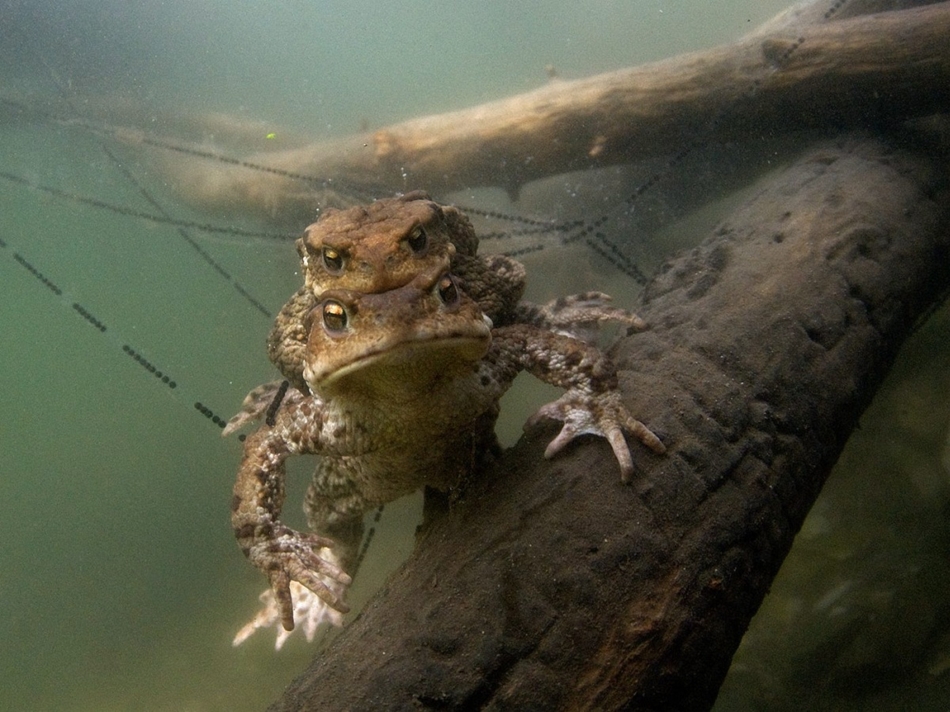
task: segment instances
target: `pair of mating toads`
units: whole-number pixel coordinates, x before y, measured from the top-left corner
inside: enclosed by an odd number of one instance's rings
[[[266,423],[246,440],[232,500],[232,526],[243,552],[269,579],[270,589],[261,596],[265,607],[234,639],[237,645],[260,627],[278,627],[278,648],[298,622],[310,639],[322,620],[340,625],[344,594],[363,529],[364,512],[425,486],[449,491],[498,451],[494,431],[499,399],[522,369],[567,391],[559,399],[540,408],[529,423],[546,417],[563,421],[563,428],[544,453],[550,458],[580,433],[607,437],[626,481],[634,470],[624,430],[658,453],[666,451],[660,440],[625,409],[618,391],[616,371],[594,344],[600,324],[610,321],[635,330],[645,326],[637,316],[608,304],[610,298],[600,293],[576,294],[539,307],[521,300],[526,280],[523,265],[505,255],[477,256],[478,240],[469,220],[454,207],[436,205],[424,193],[412,193],[360,207],[328,212],[297,241],[306,283],[281,310],[268,340],[269,356],[290,384],[271,383],[254,389],[224,431],[225,435],[266,414]],[[293,454],[318,453],[321,457],[305,500],[310,533],[295,532],[278,519],[284,499],[285,460]]]

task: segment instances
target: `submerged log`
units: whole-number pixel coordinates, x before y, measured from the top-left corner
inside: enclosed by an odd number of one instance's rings
[[[921,7],[823,22],[816,9],[831,5],[823,1],[786,13],[737,43],[575,81],[558,81],[527,93],[459,111],[413,119],[372,133],[279,153],[262,154],[247,160],[296,175],[329,178],[326,188],[345,191],[359,185],[384,186],[383,192],[423,188],[435,194],[479,186],[502,186],[514,194],[527,181],[570,171],[626,163],[653,156],[673,154],[694,143],[757,139],[810,128],[881,125],[943,109],[950,105],[950,1]],[[322,195],[306,182],[202,161],[171,166],[182,196],[207,208],[279,216],[298,222],[311,219]],[[906,5],[896,1],[854,0],[841,11]]]
[[[630,407],[664,438],[670,452],[662,458],[636,448],[638,473],[632,486],[621,486],[608,445],[594,438],[547,462],[541,456],[553,428],[530,433],[450,511],[427,526],[411,558],[359,616],[270,709],[275,711],[338,709],[601,709],[697,710],[711,707],[732,655],[844,443],[916,321],[950,285],[950,222],[946,162],[895,148],[877,139],[853,138],[814,147],[789,169],[766,180],[752,199],[721,224],[697,249],[670,261],[647,287],[640,310],[652,329],[623,339],[614,352]]]

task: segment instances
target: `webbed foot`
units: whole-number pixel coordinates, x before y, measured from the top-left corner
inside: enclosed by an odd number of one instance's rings
[[[319,535],[298,532],[279,524],[267,537],[251,534],[247,543],[239,540],[250,561],[268,576],[278,615],[284,630],[292,631],[295,624],[295,607],[291,590],[292,581],[302,584],[330,608],[342,613],[348,612],[349,608],[343,600],[344,589],[351,583],[351,577],[342,570],[339,560],[331,548],[335,542]]]
[[[324,623],[338,627],[342,626],[342,614],[330,606],[323,600],[307,588],[295,581],[289,583],[293,604],[293,615],[295,624],[301,628],[308,642],[312,642],[319,626]],[[277,599],[272,589],[268,589],[260,594],[260,599],[264,606],[253,619],[240,629],[232,642],[233,647],[240,645],[258,630],[272,628],[276,630],[275,650],[279,650],[293,633],[281,625],[281,615]],[[340,586],[337,595],[342,596],[344,587]],[[335,583],[328,580],[328,586],[332,587]]]

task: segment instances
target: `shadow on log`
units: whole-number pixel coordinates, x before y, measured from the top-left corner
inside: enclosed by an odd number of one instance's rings
[[[607,444],[591,440],[550,462],[541,453],[554,430],[530,433],[446,515],[429,524],[412,557],[358,617],[289,689],[272,710],[400,709],[703,709],[711,706],[735,650],[833,463],[916,320],[943,294],[950,276],[950,249],[945,166],[874,139],[852,138],[815,147],[788,170],[765,181],[753,197],[692,252],[671,261],[646,289],[640,314],[652,325],[650,331],[622,339],[614,353],[631,407],[671,446],[666,458],[636,448],[638,475],[632,486],[621,486]]]

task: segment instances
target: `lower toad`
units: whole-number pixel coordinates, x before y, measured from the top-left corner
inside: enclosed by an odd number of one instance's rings
[[[307,338],[299,369],[307,391],[291,386],[280,403],[271,404],[268,422],[247,438],[232,500],[232,525],[243,552],[270,580],[263,611],[237,635],[235,645],[259,628],[282,625],[277,647],[298,622],[310,638],[321,621],[339,624],[347,608],[343,598],[360,539],[364,512],[425,486],[449,492],[498,447],[493,431],[499,399],[522,369],[566,391],[559,399],[540,408],[532,420],[552,417],[564,425],[544,453],[551,458],[578,435],[593,434],[608,439],[625,481],[631,477],[634,465],[623,433],[630,433],[657,454],[666,451],[660,440],[628,412],[620,397],[614,366],[594,345],[552,327],[552,319],[574,307],[579,318],[589,320],[606,297],[592,293],[593,310],[581,300],[553,303],[537,323],[513,323],[496,327],[440,259],[429,265],[420,265],[408,283],[377,293],[327,288],[300,322]],[[298,453],[322,456],[306,497],[309,533],[294,531],[281,522],[286,459]],[[224,434],[259,415],[272,390],[249,395],[244,412],[233,418]]]

